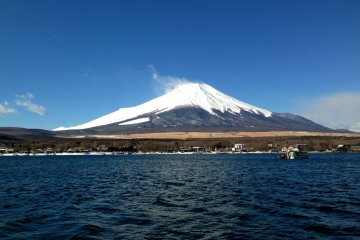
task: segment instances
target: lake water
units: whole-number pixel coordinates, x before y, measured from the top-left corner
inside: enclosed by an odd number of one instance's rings
[[[277,160],[277,155],[265,154],[230,154],[226,155],[145,155],[97,156],[7,157],[0,157],[0,239],[322,239],[360,239],[360,154],[312,154],[309,160]]]

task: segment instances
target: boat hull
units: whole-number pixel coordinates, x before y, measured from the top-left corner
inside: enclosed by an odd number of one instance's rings
[[[291,160],[296,159],[308,159],[309,157],[308,158],[308,153],[303,151],[293,151],[286,153],[279,156],[280,159],[287,159]]]

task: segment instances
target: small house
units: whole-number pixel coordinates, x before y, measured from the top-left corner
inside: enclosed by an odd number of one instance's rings
[[[0,154],[5,153],[7,152],[8,148],[5,146],[4,145],[0,145]]]
[[[242,152],[246,151],[245,144],[234,144],[234,147],[232,148],[232,152]]]

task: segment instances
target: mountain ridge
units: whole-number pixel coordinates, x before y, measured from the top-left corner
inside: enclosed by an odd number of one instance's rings
[[[126,108],[121,108],[113,112],[83,124],[68,128],[62,127],[53,130],[64,132],[75,131],[93,133],[105,133],[109,134],[116,133],[149,132],[190,131],[212,131],[216,130],[227,131],[272,131],[276,130],[285,131],[289,130],[294,131],[315,131],[324,132],[333,130],[300,116],[288,113],[276,113],[250,104],[236,99],[219,91],[212,87],[204,83],[186,83],[178,86],[171,91],[159,97],[134,107]]]
[[[157,114],[179,108],[188,107],[198,107],[205,110],[211,114],[215,114],[214,109],[221,112],[230,111],[238,114],[241,110],[246,111],[252,111],[257,114],[263,114],[266,116],[271,116],[271,112],[267,110],[260,108],[254,106],[236,99],[223,93],[204,83],[187,83],[180,85],[171,91],[159,97],[134,107],[126,108],[121,108],[109,114],[86,123],[77,126],[65,128],[64,126],[53,130],[55,131],[62,130],[75,130],[84,129],[101,126],[118,122],[123,124],[126,120],[130,120],[145,114],[157,113]]]

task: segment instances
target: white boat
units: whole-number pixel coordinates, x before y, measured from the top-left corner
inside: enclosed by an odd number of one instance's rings
[[[297,144],[296,147],[288,147],[286,152],[278,157],[281,159],[308,159],[308,152],[304,149],[308,146],[305,144]]]

